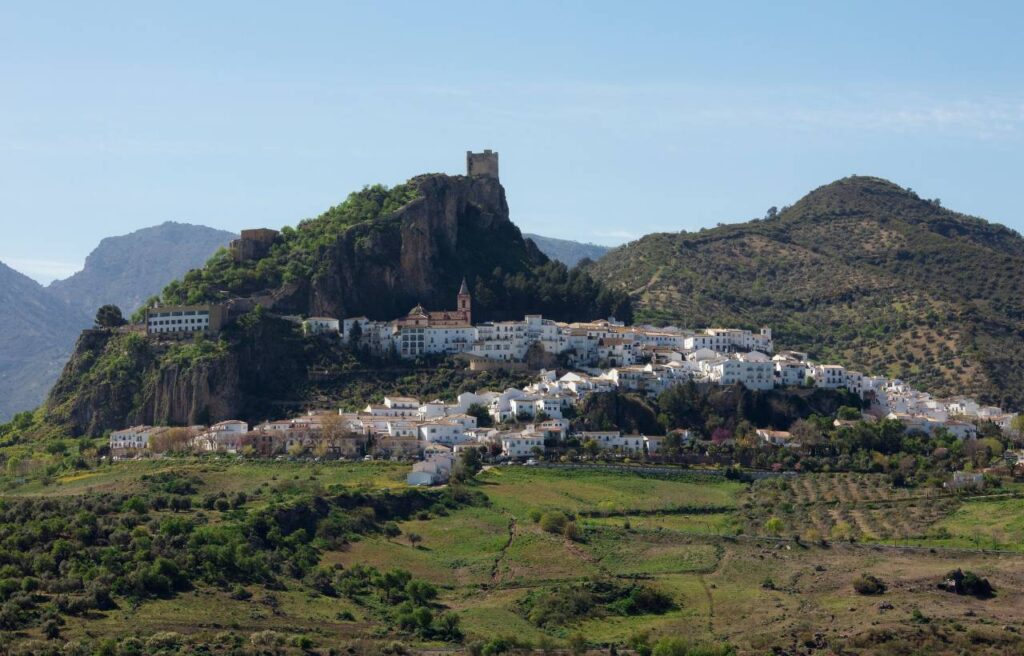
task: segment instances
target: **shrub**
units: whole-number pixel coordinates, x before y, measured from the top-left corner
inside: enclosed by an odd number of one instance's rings
[[[253,647],[274,647],[283,645],[285,641],[284,635],[272,630],[266,630],[264,631],[256,632],[250,635],[250,642]]]
[[[853,585],[856,592],[863,595],[876,595],[884,593],[887,588],[886,584],[878,578],[869,574],[861,574],[858,578],[854,580]]]
[[[939,588],[962,595],[969,595],[984,598],[993,596],[995,590],[988,580],[970,571],[963,572],[959,568],[948,573],[943,581],[939,583]]]
[[[564,513],[555,511],[545,513],[541,516],[540,523],[541,529],[549,533],[561,534],[565,531],[565,527],[569,520]]]
[[[175,649],[181,645],[183,636],[175,632],[157,632],[150,636],[146,641],[146,648],[150,653],[166,649]]]
[[[246,588],[239,584],[234,587],[230,595],[232,599],[239,600],[246,600],[252,597],[252,593],[246,589]]]

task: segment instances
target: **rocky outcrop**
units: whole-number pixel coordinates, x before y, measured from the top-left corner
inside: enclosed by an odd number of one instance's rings
[[[544,263],[548,259],[525,238],[510,219],[504,188],[493,178],[438,175],[426,175],[413,179],[420,196],[386,219],[355,225],[339,235],[335,243],[320,253],[316,275],[276,301],[274,308],[282,312],[343,317],[364,314],[373,318],[390,318],[404,313],[417,303],[439,309],[450,306],[463,276],[473,280],[491,275],[497,266],[511,273]]]
[[[83,331],[76,343],[71,356],[50,393],[44,407],[49,422],[69,427],[73,435],[99,435],[111,428],[121,428],[136,416],[136,394],[141,388],[146,374],[155,364],[155,351],[141,336],[121,333],[114,330],[97,329]]]
[[[206,424],[233,418],[255,420],[264,418],[276,402],[294,402],[306,382],[307,361],[303,342],[291,322],[263,315],[259,320],[229,329],[222,335],[227,344],[214,355],[189,359],[180,355],[191,343],[154,342],[137,333],[127,333],[114,330],[88,330],[83,332],[68,363],[43,407],[50,423],[64,426],[73,435],[99,436],[107,431],[137,424],[174,425]]]
[[[150,392],[145,395],[143,407],[137,409],[128,423],[145,423],[165,425],[190,425],[205,424],[239,416],[243,405],[239,382],[237,358],[229,356],[212,363],[205,363],[189,368],[173,365],[157,368]]]

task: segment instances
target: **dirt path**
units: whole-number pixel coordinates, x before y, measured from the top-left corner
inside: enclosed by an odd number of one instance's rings
[[[506,542],[499,551],[492,566],[491,575],[491,587],[497,587],[501,582],[502,577],[501,572],[501,562],[505,559],[508,550],[514,542],[517,531],[517,525],[516,518],[510,515],[508,526],[508,538]]]
[[[706,579],[706,575],[700,575],[699,579],[704,591],[707,602],[708,610],[707,630],[710,635],[714,635],[714,600],[712,591]]]
[[[610,571],[601,563],[601,559],[596,557],[577,543],[567,538],[564,542],[566,550],[581,560],[598,568],[602,575],[611,576]]]

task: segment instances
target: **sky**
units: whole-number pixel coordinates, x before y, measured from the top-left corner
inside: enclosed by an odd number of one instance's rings
[[[422,172],[463,173],[466,150],[497,149],[512,218],[524,231],[615,246],[654,231],[690,230],[762,216],[768,207],[789,205],[814,188],[850,174],[882,176],[952,208],[1024,230],[1024,197],[1017,188],[1024,165],[1024,4],[1009,2],[565,2],[437,2],[304,2],[47,3],[7,1],[0,8],[0,260],[43,283],[74,273],[101,238],[173,220],[232,230],[288,225],[317,214],[368,183],[396,184]]]

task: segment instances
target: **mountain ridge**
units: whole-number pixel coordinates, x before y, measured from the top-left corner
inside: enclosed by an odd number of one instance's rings
[[[532,233],[523,233],[524,237],[533,241],[542,252],[550,258],[561,262],[571,268],[576,266],[583,259],[596,260],[609,251],[612,247],[572,240],[548,237]]]
[[[1018,363],[1024,362],[1024,304],[1018,291],[1024,287],[1024,239],[1010,228],[949,210],[879,177],[853,176],[819,187],[770,218],[689,232],[652,234],[613,250],[587,269],[601,282],[632,295],[640,320],[681,323],[690,326],[719,324],[772,325],[783,347],[810,351],[843,364],[899,378],[939,394],[971,393],[996,404],[1019,409],[1024,403],[1024,376]]]
[[[234,233],[194,224],[166,221],[158,225],[144,228],[123,235],[104,237],[87,257],[82,270],[67,278],[51,282],[47,287],[49,291],[80,311],[88,318],[101,304],[116,304],[127,315],[142,306],[148,297],[156,293],[170,280],[182,275],[182,262],[191,267],[200,265],[218,249],[236,237]],[[173,251],[174,258],[152,257],[162,251]]]

